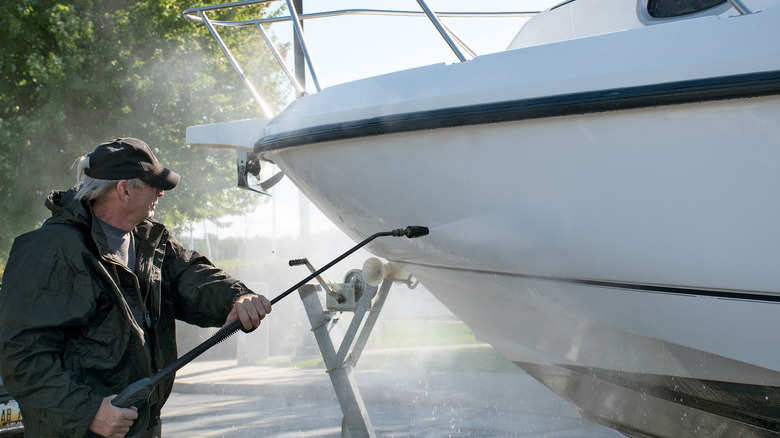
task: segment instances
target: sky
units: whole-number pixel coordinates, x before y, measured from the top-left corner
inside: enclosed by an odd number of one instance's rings
[[[426,17],[407,17],[354,15],[345,17],[325,18],[307,21],[305,25],[305,38],[322,88],[353,80],[410,68],[444,62],[458,62],[457,58]],[[287,236],[297,237],[300,231],[300,213],[309,215],[309,231],[313,233],[336,228],[333,224],[302,196],[288,179],[284,179],[270,191],[274,198],[270,202],[260,203],[257,209],[243,216],[227,218],[233,225],[219,230],[219,236],[252,237],[256,236],[277,237]],[[526,18],[443,18],[444,22],[478,55],[504,50],[524,23]],[[548,8],[558,2],[546,0],[481,0],[477,1],[449,0],[427,0],[428,6],[436,12],[487,11],[536,11]],[[350,9],[366,9],[422,11],[416,0],[303,0],[304,13]],[[292,40],[291,23],[277,23],[267,30],[284,43]],[[307,76],[307,92],[315,92],[311,78]],[[216,232],[216,224],[206,222],[205,227],[212,233]],[[202,235],[204,227],[203,223],[194,230],[195,235]],[[275,8],[284,5],[284,0],[272,3]],[[288,64],[292,66],[292,59],[287,59]]]
[[[306,37],[315,66],[319,69],[321,82],[325,86],[373,75],[441,62],[454,62],[458,60],[426,17],[399,17],[355,15],[345,17],[311,20],[306,23]],[[478,54],[493,52],[505,49],[525,19],[511,18],[444,18],[444,22]],[[474,11],[477,6],[480,11],[503,11],[538,10],[545,7],[543,2],[532,0],[481,0],[477,2],[456,0],[427,0],[428,5],[435,11],[450,12]],[[304,13],[324,11],[359,8],[422,11],[416,0],[375,1],[339,0],[304,0]],[[276,36],[283,37],[288,31],[289,23],[280,24]]]

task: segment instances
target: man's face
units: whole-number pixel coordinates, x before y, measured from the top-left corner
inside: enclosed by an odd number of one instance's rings
[[[131,195],[129,206],[133,220],[139,223],[154,216],[154,210],[155,210],[158,198],[162,197],[164,193],[163,190],[152,187],[148,185],[144,185],[143,187],[130,187]]]

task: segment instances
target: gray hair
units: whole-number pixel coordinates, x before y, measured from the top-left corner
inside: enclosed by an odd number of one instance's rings
[[[85,170],[89,168],[89,155],[85,154],[76,160],[72,167],[76,169],[77,184],[75,188],[76,192],[75,198],[78,200],[84,200],[91,203],[100,203],[105,197],[121,180],[106,180],[96,179],[86,175]],[[147,184],[137,178],[127,180],[130,187],[136,187],[141,188],[146,187]]]

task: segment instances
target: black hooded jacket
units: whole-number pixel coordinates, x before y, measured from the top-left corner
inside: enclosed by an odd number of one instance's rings
[[[161,369],[176,359],[175,318],[201,326],[219,326],[223,324],[236,298],[252,291],[196,252],[184,249],[160,222],[146,220],[133,230],[137,249],[136,272],[130,272],[109,250],[106,236],[88,204],[76,200],[74,190],[51,193],[45,204],[53,213],[40,229],[16,237],[4,272],[0,294],[0,374],[7,390],[20,404],[27,437],[94,437],[88,428],[104,397],[118,393],[128,385]],[[174,385],[172,377],[153,391],[146,406],[139,406],[139,419],[131,430],[131,435],[152,428],[159,419],[160,410]]]

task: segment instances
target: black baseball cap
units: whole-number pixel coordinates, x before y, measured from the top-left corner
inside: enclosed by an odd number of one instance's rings
[[[177,185],[180,179],[180,175],[160,165],[150,148],[144,141],[134,138],[120,138],[101,144],[89,155],[89,168],[85,169],[85,174],[95,179],[108,180],[122,180],[138,178],[152,187],[163,190],[171,190]]]

